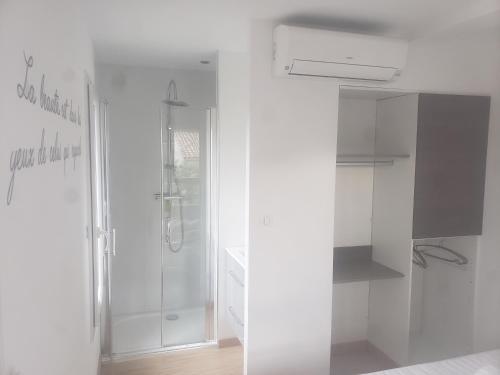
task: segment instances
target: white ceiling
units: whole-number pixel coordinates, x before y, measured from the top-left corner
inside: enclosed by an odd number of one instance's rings
[[[182,67],[189,69],[211,69],[198,63],[201,59],[212,59],[216,50],[244,51],[248,49],[250,24],[253,19],[269,19],[280,22],[366,33],[406,37],[411,39],[424,35],[430,31],[442,29],[500,10],[500,0],[81,0],[86,12],[88,27],[95,44],[97,61],[130,65]]]

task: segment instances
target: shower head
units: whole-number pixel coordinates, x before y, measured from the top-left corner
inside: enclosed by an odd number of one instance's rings
[[[162,102],[170,106],[181,107],[187,107],[188,103],[178,100],[178,97],[176,84],[174,80],[170,80],[167,91],[167,99],[163,100]]]

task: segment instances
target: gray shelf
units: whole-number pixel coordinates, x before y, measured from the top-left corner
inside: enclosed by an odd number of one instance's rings
[[[333,269],[333,284],[363,281],[377,280],[397,278],[401,278],[405,276],[401,273],[372,260],[372,246],[355,246],[353,247],[337,247],[333,250],[335,251]]]
[[[408,154],[338,154],[336,159],[351,159],[367,161],[379,160],[396,159],[406,159],[410,157],[410,155]]]
[[[402,159],[408,159],[411,155],[404,154],[384,155],[352,154],[338,154],[337,157],[337,166],[365,166],[386,165],[390,166],[394,164],[395,160]]]

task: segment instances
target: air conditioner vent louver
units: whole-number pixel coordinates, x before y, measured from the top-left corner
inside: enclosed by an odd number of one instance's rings
[[[399,75],[405,64],[408,46],[406,41],[363,35],[287,26],[281,25],[276,28],[274,34],[274,71],[277,76],[308,76],[366,80],[387,81]]]

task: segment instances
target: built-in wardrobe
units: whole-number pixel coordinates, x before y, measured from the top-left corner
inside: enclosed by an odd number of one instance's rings
[[[396,92],[345,87],[340,91],[335,202],[335,228],[334,245],[332,349],[334,375],[356,374],[465,354],[473,351],[474,296],[478,239],[482,231],[483,206],[490,97]]]

